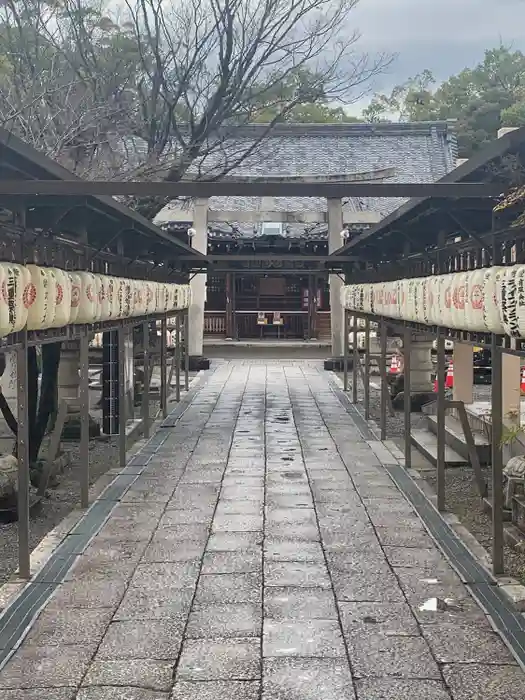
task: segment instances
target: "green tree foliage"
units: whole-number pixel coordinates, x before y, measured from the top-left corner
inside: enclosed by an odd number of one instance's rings
[[[520,51],[514,51],[502,45],[485,52],[484,60],[473,68],[466,68],[437,87],[432,73],[426,70],[396,88],[388,95],[376,95],[362,114],[367,121],[414,121],[448,119],[457,120],[456,129],[461,157],[467,158],[497,136],[497,130],[503,126],[525,126],[525,55]]]
[[[251,120],[256,123],[270,123],[274,121],[296,123],[341,123],[356,122],[363,121],[350,115],[341,107],[330,106],[327,102],[327,93],[323,82],[323,78],[308,70],[300,70],[291,74],[284,80],[280,81],[269,89],[255,87],[254,99],[250,100]],[[289,109],[285,108],[292,100],[296,100],[296,104]]]

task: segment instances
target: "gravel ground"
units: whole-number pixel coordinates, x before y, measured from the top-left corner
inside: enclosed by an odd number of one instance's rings
[[[481,509],[480,502],[474,483],[471,468],[454,468],[446,471],[446,509],[456,514],[462,523],[476,538],[483,547],[491,554],[492,541],[491,524],[490,516]],[[505,562],[505,573],[519,580],[525,585],[525,554],[505,544],[504,548]],[[431,472],[422,472],[426,480],[435,490],[436,486],[435,470]],[[490,475],[489,470],[484,470],[489,481],[489,495],[490,493]]]
[[[67,515],[79,505],[80,495],[79,479],[80,475],[79,444],[74,442],[65,442],[62,447],[70,456],[70,464],[59,478],[58,487],[48,489],[46,497],[30,521],[30,550],[34,549],[51,529],[57,526]],[[118,448],[118,436],[110,438],[105,437],[91,440],[89,445],[90,465],[90,484],[94,483],[97,479],[109,470],[118,466],[119,455]],[[18,526],[16,522],[6,525],[0,524],[0,585],[6,582],[18,567]],[[90,391],[91,415],[101,422],[101,411],[95,407],[100,396],[100,392]],[[152,400],[149,405],[153,417],[160,408],[160,402]],[[135,417],[140,419],[140,406],[135,408]],[[171,394],[170,403],[175,395]],[[190,381],[195,374],[191,373]]]
[[[404,415],[403,411],[396,411],[391,415],[387,408],[387,435],[389,439],[403,437],[405,432],[404,429]],[[380,380],[379,376],[371,376],[370,381],[370,415],[371,419],[379,423],[380,419]],[[359,379],[358,384],[357,396],[358,400],[357,405],[360,411],[364,414],[364,389],[363,382]],[[418,413],[412,413],[412,429],[422,429],[425,425],[425,419],[423,415]],[[348,382],[350,395],[352,391],[352,377],[349,373]],[[339,373],[339,377],[343,380],[343,375]]]
[[[30,550],[34,549],[48,532],[58,525],[71,511],[79,505],[80,497],[79,479],[80,475],[79,447],[78,443],[68,442],[63,445],[65,451],[70,454],[71,463],[60,477],[60,482],[57,488],[48,489],[46,496],[39,508],[37,513],[32,516],[30,523]],[[109,440],[91,440],[89,445],[90,465],[90,484],[94,483],[98,478],[108,470],[118,465],[118,438]],[[15,522],[7,525],[0,525],[0,585],[6,582],[17,568],[18,564],[18,524]]]
[[[492,545],[491,522],[490,516],[482,511],[471,468],[454,468],[446,471],[446,499],[447,509],[458,517],[462,523],[490,553]],[[525,553],[505,545],[505,555],[506,573],[516,578],[525,584]],[[391,417],[387,411],[387,437],[397,442],[400,449],[404,450],[404,415],[402,411]],[[413,465],[421,471],[426,480],[435,491],[436,488],[435,468],[414,449],[413,458]],[[370,398],[370,417],[378,423],[380,419],[380,391],[372,385],[379,385],[379,377],[371,377]],[[491,401],[491,385],[474,385],[474,399],[480,401]],[[411,417],[411,427],[414,430],[426,428],[425,416],[414,412]],[[358,383],[358,407],[364,413],[364,390],[362,381]],[[352,377],[349,375],[349,392],[352,387]],[[490,485],[490,470],[485,471]]]

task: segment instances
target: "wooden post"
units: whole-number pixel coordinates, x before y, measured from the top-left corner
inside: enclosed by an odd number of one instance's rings
[[[126,435],[127,419],[127,405],[126,382],[126,363],[127,359],[125,347],[126,344],[125,339],[126,335],[124,327],[120,326],[118,329],[118,343],[119,349],[118,360],[119,394],[119,463],[121,467],[125,467],[126,463],[126,457],[127,439]]]
[[[233,339],[234,334],[233,325],[234,327],[233,318],[233,304],[232,277],[232,273],[228,272],[225,276],[225,335],[227,340]]]
[[[341,299],[341,289],[343,286],[343,280],[336,274],[330,274],[329,280],[330,292],[330,310],[331,322],[332,356],[336,359],[340,359],[343,354],[343,345],[348,343],[348,339],[343,337],[344,328],[343,309],[343,305]],[[338,199],[327,199],[328,215],[328,239],[329,253],[333,252],[341,246],[341,239],[340,235],[343,227],[342,200]]]
[[[238,340],[238,331],[236,311],[236,273],[232,273],[232,332],[232,336],[234,340]]]
[[[175,361],[175,373],[176,381],[175,394],[175,398],[176,402],[180,402],[181,395],[180,390],[181,368],[181,318],[179,312],[176,317],[176,328],[175,349],[174,353]]]
[[[309,339],[317,339],[317,280],[316,275],[311,274],[309,277],[308,308],[309,320]]]
[[[504,417],[503,408],[503,358],[502,351],[498,346],[497,337],[493,333],[491,347],[492,375],[491,410],[492,420],[491,458],[492,464],[492,569],[494,574],[498,575],[504,573],[504,536],[503,513],[504,502],[503,485],[503,478],[502,429]]]
[[[387,329],[385,321],[383,319],[380,324],[380,370],[381,382],[380,405],[380,432],[382,441],[386,440],[387,436],[387,428],[386,419],[388,395],[389,390],[387,382],[386,371],[387,335]]]
[[[90,477],[89,454],[89,340],[87,329],[83,329],[80,341],[80,416],[81,423],[80,448],[80,454],[79,456],[81,468],[80,486],[81,500],[81,507],[86,509],[89,505],[89,489]]]
[[[355,405],[358,400],[358,371],[360,364],[360,358],[358,350],[358,328],[360,317],[354,314],[353,319],[353,324],[352,339],[353,349],[352,386],[352,401]],[[345,340],[347,344],[348,342],[347,338],[345,334]]]
[[[349,315],[347,309],[343,309],[343,317],[344,337],[346,341],[343,345],[343,371],[344,391],[347,392],[348,390],[348,341],[349,319]]]
[[[473,347],[469,344],[458,342],[454,342],[453,359],[454,374],[453,397],[454,401],[461,401],[466,405],[473,403],[473,382],[474,378],[473,365]]]
[[[189,354],[188,349],[189,327],[189,314],[185,312],[184,317],[184,380],[185,392],[189,391]]]
[[[412,334],[410,329],[407,326],[404,330],[403,342],[404,356],[404,365],[403,369],[404,375],[404,425],[405,437],[404,442],[405,468],[411,468],[411,346]]]
[[[520,425],[521,402],[520,381],[521,357],[503,352],[501,362],[502,370],[502,418],[503,424],[511,428]]]
[[[365,347],[364,360],[365,364],[364,371],[364,393],[365,415],[365,420],[370,420],[370,321],[367,317],[365,321]]]
[[[443,330],[439,327],[437,337],[437,382],[438,386],[437,407],[437,475],[436,473],[437,509],[444,512],[446,504],[446,493],[445,489],[446,485],[445,458],[445,433],[446,435],[445,423],[445,338]]]
[[[20,332],[21,342],[17,350],[17,390],[18,427],[17,440],[18,474],[18,492],[17,496],[18,518],[18,554],[19,576],[23,579],[30,579],[30,494],[29,434],[28,399],[28,360],[27,329]]]
[[[498,337],[492,333],[491,344],[492,379],[491,404],[492,428],[491,443],[492,481],[492,573],[498,575],[504,572],[505,559],[504,552],[504,534],[503,511],[504,505],[503,482],[503,449],[502,442],[505,413],[512,397],[511,387],[513,383],[511,382],[504,399],[504,389],[503,366],[505,361],[506,373],[509,373],[509,363],[504,357],[498,343]],[[497,244],[493,239],[492,256],[492,265],[498,265],[501,261],[501,244]],[[492,230],[495,230],[497,223],[493,212]],[[519,363],[518,365],[518,383],[519,381]]]
[[[147,320],[142,323],[143,339],[143,366],[144,370],[142,403],[141,407],[142,411],[143,433],[144,438],[149,439],[150,435],[149,393],[150,387],[150,360],[149,337],[149,324]]]
[[[167,318],[164,316],[161,320],[161,332],[160,363],[161,373],[160,396],[161,409],[163,418],[166,418],[168,414],[167,397],[168,393],[167,380]]]

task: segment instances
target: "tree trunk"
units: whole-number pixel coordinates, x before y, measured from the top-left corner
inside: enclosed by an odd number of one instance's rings
[[[32,427],[30,442],[30,463],[36,462],[41,445],[47,429],[50,418],[56,410],[57,394],[58,368],[60,359],[61,343],[52,343],[42,345],[42,374],[40,398],[38,405],[38,414],[36,411],[36,401],[35,405],[34,420],[29,422]]]

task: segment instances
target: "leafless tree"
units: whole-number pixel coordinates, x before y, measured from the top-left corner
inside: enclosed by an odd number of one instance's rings
[[[358,52],[359,33],[352,27],[352,11],[359,0],[130,0],[117,11],[94,0],[5,0],[0,36],[0,122],[82,175],[99,177],[107,170],[115,177],[145,177],[174,180],[186,177],[217,178],[230,173],[258,148],[272,128],[287,117],[297,105],[319,102],[345,104],[362,95],[370,78],[382,70],[391,59],[387,56],[369,57]],[[237,127],[266,119],[268,124],[251,140],[235,140]],[[142,211],[151,216],[163,203],[157,202]],[[6,57],[7,70],[2,70],[2,56]]]
[[[350,25],[350,14],[358,0],[199,0],[181,0],[168,6],[160,0],[127,0],[128,13],[135,30],[145,78],[138,85],[140,104],[148,110],[145,121],[148,152],[159,156],[169,153],[174,161],[168,165],[167,179],[176,180],[186,175],[192,165],[202,177],[222,175],[234,169],[249,153],[235,148],[228,161],[224,162],[224,143],[230,140],[239,125],[249,123],[262,111],[269,113],[268,131],[298,104],[323,100],[327,102],[356,99],[361,95],[368,80],[383,68],[389,59],[383,56],[372,59],[355,51],[359,35]],[[249,147],[250,153],[267,134],[263,129],[259,137]],[[209,156],[222,151],[218,159]]]
[[[119,154],[112,147],[116,134],[123,130],[130,131],[125,117],[135,94],[131,91],[134,69],[129,70],[130,56],[122,53],[118,44],[123,32],[93,6],[77,0],[73,3],[54,3],[43,0],[5,0],[0,9],[0,124],[30,144],[79,174],[85,176],[103,177],[124,165],[125,157],[120,157],[117,164],[112,157]],[[135,51],[134,61],[137,66],[138,55]]]

